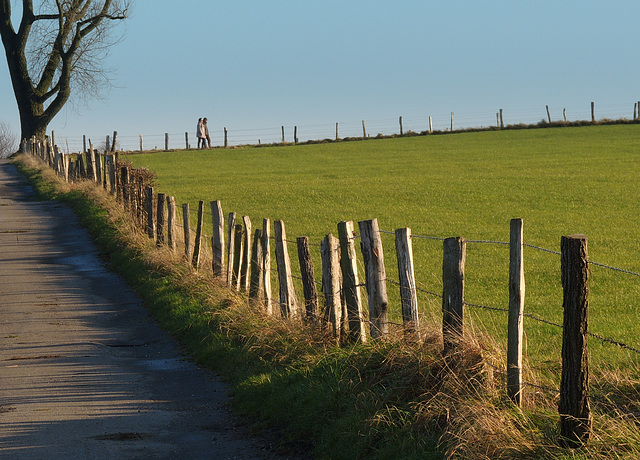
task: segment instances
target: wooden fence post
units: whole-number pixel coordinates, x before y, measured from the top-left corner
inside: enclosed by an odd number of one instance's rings
[[[204,201],[200,200],[198,208],[198,219],[197,223],[193,254],[192,261],[192,266],[197,270],[199,267],[202,239],[203,224],[204,212]]]
[[[154,192],[153,187],[147,187],[146,190],[145,208],[146,214],[146,226],[147,234],[150,239],[155,239],[154,216]]]
[[[169,149],[169,134],[167,133],[165,133],[165,149],[163,150],[168,151]]]
[[[567,108],[563,108],[563,116],[564,122],[567,122],[566,109]]]
[[[452,133],[454,130],[454,112],[451,112],[451,127],[450,129]]]
[[[143,150],[143,138],[142,134],[139,134],[139,149],[141,153]]]
[[[228,242],[227,249],[227,260],[226,281],[228,286],[233,286],[233,273],[235,250],[235,238],[234,231],[235,233],[236,212],[230,212],[228,216],[227,225],[227,238]]]
[[[190,214],[189,203],[185,203],[182,205],[183,215],[183,227],[185,250],[185,256],[186,260],[190,260],[191,254],[191,242],[190,219]]]
[[[523,219],[512,219],[510,223],[510,246],[509,291],[508,339],[507,350],[507,395],[516,405],[520,406],[522,401],[522,350],[523,328],[523,319],[525,292],[525,283],[523,257]]]
[[[443,298],[442,302],[443,316],[443,331],[444,353],[446,355],[455,348],[457,343],[463,335],[463,316],[464,294],[464,273],[466,254],[466,241],[463,237],[445,238],[443,245]]]
[[[185,149],[188,150],[189,150],[189,139],[188,132],[185,132]]]
[[[503,109],[501,109],[499,110],[500,118],[500,128],[503,129],[504,127],[503,113]]]
[[[342,317],[343,307],[341,295],[342,285],[342,281],[340,267],[340,247],[339,240],[329,233],[323,240],[321,244],[322,264],[322,284],[325,297],[326,310],[325,315],[326,320],[331,324],[334,335],[339,342],[343,319]]]
[[[365,122],[366,121],[362,120],[363,135],[364,136],[362,137],[366,139],[367,135],[366,134]]]
[[[167,208],[167,240],[169,248],[173,251],[177,250],[176,249],[176,217],[175,198],[172,196],[166,196]]]
[[[433,129],[432,116],[429,116],[429,132],[430,134],[433,133]]]
[[[400,116],[399,119],[400,135],[401,137],[403,134],[403,129],[402,116]]]
[[[341,264],[343,284],[343,293],[347,311],[348,323],[348,336],[351,340],[365,343],[367,339],[365,329],[365,321],[363,316],[360,287],[358,276],[355,246],[353,241],[355,236],[354,225],[352,221],[343,221],[338,224],[338,228],[341,251]]]
[[[120,182],[121,192],[120,196],[122,197],[123,206],[125,210],[129,209],[130,194],[129,191],[129,183],[128,168],[123,166],[121,169],[120,178]],[[77,157],[81,160],[81,155]],[[77,167],[76,172],[77,174]]]
[[[378,222],[376,218],[359,222],[359,228],[361,236],[361,247],[366,275],[365,280],[368,295],[370,330],[371,339],[385,338],[388,334],[388,299],[386,283],[386,273],[384,262],[383,248],[379,230]]]
[[[595,123],[595,106],[594,102],[591,102],[591,119],[592,123]]]
[[[240,289],[243,291],[248,292],[250,287],[251,259],[252,252],[251,241],[252,224],[249,216],[243,216],[244,234],[244,238],[243,245],[244,249],[240,273]]]
[[[232,275],[232,286],[236,291],[240,291],[241,279],[241,274],[244,249],[244,230],[242,224],[236,223],[233,236],[234,240],[234,261]]]
[[[300,266],[305,302],[305,319],[313,323],[317,322],[319,313],[318,306],[318,298],[313,263],[311,255],[308,236],[297,237],[298,258]]]
[[[224,148],[228,148],[228,132],[226,126],[224,129]]]
[[[211,201],[210,204],[212,216],[213,233],[212,238],[212,267],[214,276],[221,277],[225,274],[224,255],[225,250],[224,237],[224,218],[220,201]]]
[[[263,268],[263,274],[264,278],[263,282],[264,290],[264,304],[267,315],[273,315],[273,310],[271,286],[271,263],[270,240],[270,219],[264,217],[263,221],[262,238]]]
[[[395,243],[396,247],[398,268],[404,333],[407,337],[419,339],[419,324],[417,295],[414,266],[411,232],[411,228],[403,228],[395,230]]]
[[[551,124],[551,120],[550,113],[548,105],[546,105],[546,110],[549,124],[550,122]]]
[[[282,142],[284,145],[285,141],[285,130],[284,126],[281,126],[282,134]]]
[[[257,228],[255,231],[253,243],[251,262],[251,280],[249,290],[249,298],[255,301],[262,302],[264,298],[263,269],[264,265],[262,247],[262,229]]]
[[[340,123],[336,122],[336,131],[335,140],[338,141],[339,139],[339,134],[338,127],[339,129],[339,124]]]
[[[119,132],[115,131],[113,133],[113,140],[112,140],[110,152],[113,153],[117,152],[116,151],[117,145],[117,137],[118,133]]]
[[[279,281],[280,304],[282,317],[289,318],[295,318],[298,314],[297,300],[293,284],[290,259],[287,246],[285,226],[283,220],[276,220],[274,223],[274,233],[276,248],[276,259]]]
[[[87,149],[87,142],[86,142],[87,140],[86,135],[83,135],[83,149],[82,153],[85,153]]]
[[[573,447],[585,444],[590,437],[592,422],[589,399],[589,378],[587,345],[588,323],[588,295],[589,291],[588,280],[589,274],[587,244],[587,237],[583,235],[562,236],[561,243],[561,262],[564,318],[563,323],[562,370],[559,406],[561,444]]]
[[[95,150],[94,153],[95,175],[95,180],[98,185],[102,186],[103,182],[103,174],[102,161],[102,157],[99,151]]]
[[[157,198],[156,221],[157,221],[156,230],[156,245],[159,247],[163,246],[165,242],[164,228],[165,224],[165,194],[161,193],[158,193]]]

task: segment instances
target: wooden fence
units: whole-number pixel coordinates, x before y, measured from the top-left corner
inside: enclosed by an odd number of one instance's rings
[[[233,211],[227,215],[226,230],[221,201],[210,201],[213,233],[211,239],[211,268],[213,275],[225,281],[231,289],[247,293],[249,302],[267,314],[328,327],[338,344],[384,339],[389,333],[389,305],[383,247],[377,219],[358,222],[359,236],[352,221],[339,222],[337,237],[329,233],[320,243],[322,265],[320,269],[324,308],[320,308],[315,269],[311,256],[308,237],[297,237],[296,242],[303,292],[300,300],[295,290],[284,221],[276,220],[273,224],[274,235],[272,239],[270,219],[263,219],[262,226],[253,230],[249,216],[238,217]],[[151,176],[147,171],[122,164],[115,152],[100,154],[90,147],[86,153],[71,157],[46,143],[24,141],[22,151],[33,155],[51,167],[66,181],[90,180],[109,191],[133,217],[133,221],[159,246],[167,246],[176,252],[178,236],[175,198],[155,191],[150,185]],[[572,446],[587,442],[591,431],[587,352],[588,272],[587,238],[581,235],[561,237],[561,254],[564,318],[563,326],[562,371],[559,406],[562,441]],[[516,405],[522,402],[522,346],[525,286],[523,256],[523,223],[521,219],[512,219],[510,236],[509,297],[507,367],[507,394]],[[442,280],[442,322],[443,352],[445,357],[454,355],[463,335],[465,267],[467,241],[461,237],[443,239]],[[404,333],[407,340],[419,340],[419,317],[411,228],[401,228],[394,231],[399,278],[396,283],[400,292]],[[195,269],[201,268],[203,251],[204,201],[199,201],[194,239],[191,231],[189,205],[183,203],[184,256]],[[274,301],[272,295],[271,240],[275,240],[275,258],[278,281],[278,298]],[[364,284],[358,269],[358,256],[355,242],[359,239],[364,270]],[[362,286],[366,289],[367,308],[363,307]]]

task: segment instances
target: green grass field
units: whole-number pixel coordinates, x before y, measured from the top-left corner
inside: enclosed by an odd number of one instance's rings
[[[255,228],[266,217],[284,220],[289,241],[303,235],[309,236],[315,247],[316,277],[320,272],[319,242],[327,233],[337,234],[338,221],[378,218],[381,230],[392,232],[399,227],[411,227],[414,235],[438,237],[463,236],[469,240],[508,241],[510,218],[524,218],[525,243],[559,252],[561,235],[582,233],[588,236],[590,260],[640,273],[640,242],[637,236],[640,220],[637,203],[640,192],[640,126],[633,125],[600,126],[468,133],[308,145],[170,152],[126,156],[135,166],[145,166],[158,174],[157,190],[175,196],[178,204],[189,202],[193,211],[199,201],[221,200],[225,214],[232,211],[250,216]],[[640,277],[591,266],[590,331],[640,348],[639,296]],[[467,249],[466,300],[470,303],[502,308],[508,307],[508,245],[469,243]],[[562,323],[562,297],[559,256],[527,247],[525,251],[526,311],[552,322]],[[549,371],[550,379],[559,381],[561,329],[525,319],[526,359],[531,367]],[[430,292],[441,292],[442,242],[437,240],[414,238],[414,254],[419,287]],[[591,358],[599,368],[636,366],[639,355],[590,338]],[[502,344],[506,337],[507,313],[469,307],[469,318],[476,329],[486,332]],[[422,292],[419,297],[422,321],[439,321],[440,298]],[[398,280],[393,235],[383,234],[387,278]],[[396,286],[389,284],[391,320],[400,322],[400,309]],[[294,247],[289,249],[295,270],[297,263]]]

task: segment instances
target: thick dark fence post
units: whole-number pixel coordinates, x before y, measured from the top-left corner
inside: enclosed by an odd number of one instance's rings
[[[192,266],[197,270],[199,267],[201,251],[202,237],[203,228],[204,208],[204,201],[200,200],[198,208],[198,219],[197,223],[195,240],[194,244],[194,248],[192,260]]]
[[[446,354],[455,348],[463,333],[464,278],[464,274],[466,254],[466,241],[463,237],[446,238],[443,244],[443,298],[442,302],[443,316],[443,331],[444,353]]]
[[[589,273],[588,266],[587,237],[583,235],[562,236],[561,243],[561,260],[564,320],[563,326],[562,366],[559,407],[561,443],[572,448],[585,444],[590,436],[592,425],[592,418],[589,401],[589,380],[587,342],[588,324],[588,295],[589,291],[588,280]]]
[[[315,274],[310,249],[308,236],[297,237],[297,246],[305,301],[305,319],[310,322],[315,322],[318,318],[318,296],[315,281]]]
[[[365,344],[367,340],[365,328],[365,321],[363,316],[359,278],[358,275],[356,254],[354,240],[355,234],[353,221],[343,221],[338,224],[338,229],[341,252],[341,263],[344,301],[346,305],[348,324],[348,339],[352,341],[360,341]]]
[[[156,219],[156,243],[158,247],[164,246],[165,241],[165,233],[164,229],[165,225],[165,194],[159,192],[157,196]]]
[[[155,239],[154,216],[154,192],[153,187],[146,187],[146,199],[145,203],[146,219],[146,226],[147,234],[150,239]]]

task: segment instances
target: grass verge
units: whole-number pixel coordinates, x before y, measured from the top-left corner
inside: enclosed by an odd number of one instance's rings
[[[23,159],[18,164],[32,182],[40,199],[55,199],[70,205],[91,233],[108,263],[130,283],[162,326],[180,340],[196,361],[222,374],[233,388],[235,407],[256,419],[258,428],[278,427],[283,445],[326,458],[640,458],[640,433],[634,413],[638,413],[640,385],[622,370],[598,375],[598,398],[594,404],[594,435],[587,446],[573,450],[558,447],[557,419],[555,394],[542,389],[527,392],[523,409],[514,408],[503,395],[504,377],[494,369],[503,366],[497,345],[490,338],[477,335],[465,337],[455,355],[446,359],[441,356],[441,337],[436,329],[423,328],[421,343],[405,343],[399,335],[383,342],[339,348],[320,329],[267,317],[249,306],[247,300],[191,269],[169,251],[159,250],[133,227],[113,199],[91,184],[68,185],[59,182],[51,172]],[[535,374],[526,379],[536,383]]]

